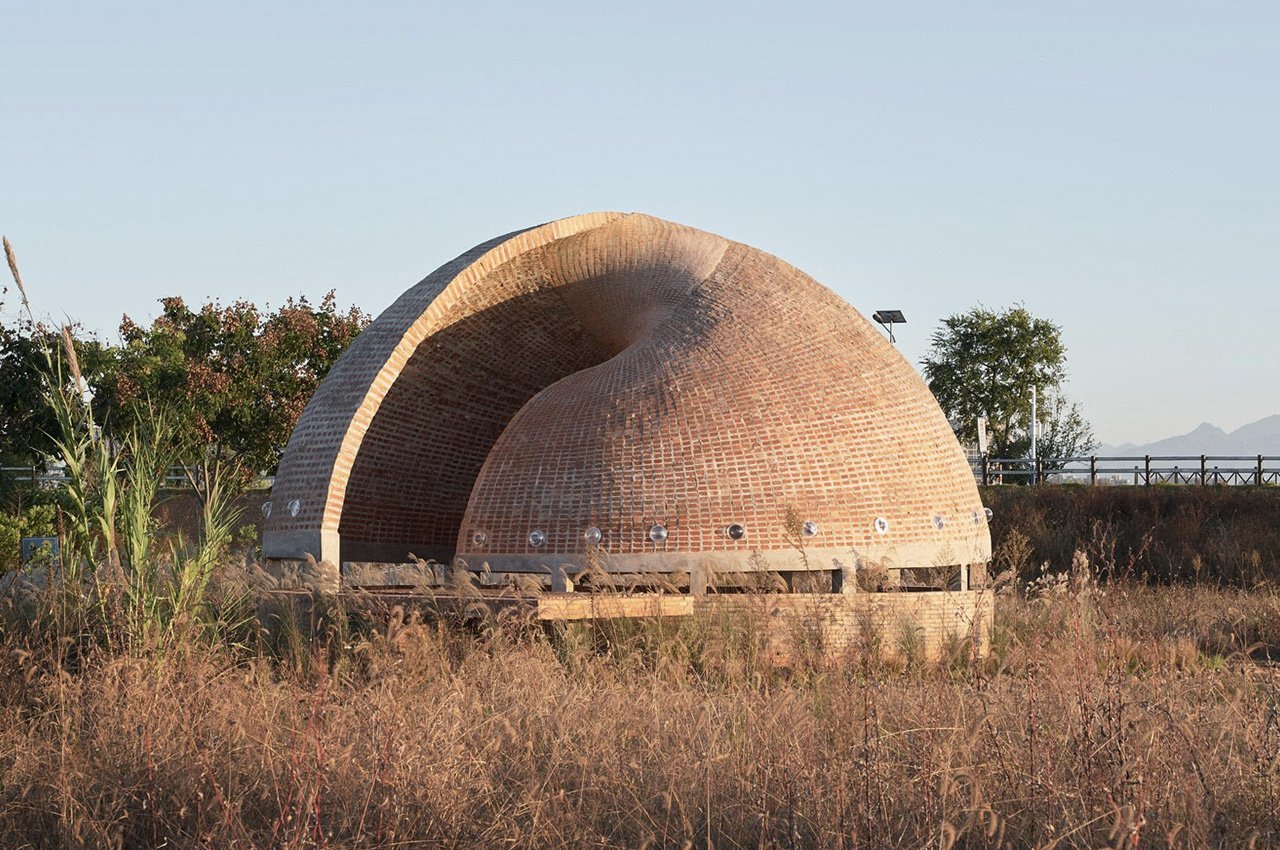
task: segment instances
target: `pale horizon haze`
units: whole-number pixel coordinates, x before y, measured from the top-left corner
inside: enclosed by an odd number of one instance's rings
[[[1023,4],[649,3],[231,3],[5,4],[0,39],[0,229],[13,241],[37,313],[71,317],[113,339],[122,313],[149,320],[165,295],[278,304],[293,294],[319,300],[328,290],[374,314],[435,268],[482,240],[537,223],[592,210],[641,211],[707,230],[776,254],[835,290],[867,316],[880,307],[905,311],[898,347],[917,366],[941,317],[981,304],[995,309],[1018,304],[1061,325],[1068,348],[1069,390],[1104,443],[1143,442],[1188,431],[1205,420],[1229,430],[1280,411],[1280,5],[1260,2]]]

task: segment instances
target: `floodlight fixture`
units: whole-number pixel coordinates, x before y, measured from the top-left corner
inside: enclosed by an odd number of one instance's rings
[[[878,310],[873,315],[873,319],[878,323],[887,328],[889,337],[891,343],[896,343],[893,328],[894,324],[902,324],[906,321],[902,310]]]

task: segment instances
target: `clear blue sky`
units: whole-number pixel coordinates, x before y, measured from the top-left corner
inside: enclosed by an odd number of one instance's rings
[[[1104,441],[1146,440],[1190,429],[1204,419],[1230,429],[1280,409],[1280,3],[1153,2],[1052,4],[644,3],[5,3],[0,30],[0,228],[15,242],[37,309],[113,334],[121,313],[147,319],[165,294],[278,303],[292,293],[318,297],[329,289],[375,313],[436,266],[481,240],[518,227],[594,209],[640,210],[709,230],[771,251],[817,277],[866,313],[885,306],[905,310],[900,347],[916,363],[940,317],[981,303],[995,308],[1018,302],[1064,326],[1072,390]]]

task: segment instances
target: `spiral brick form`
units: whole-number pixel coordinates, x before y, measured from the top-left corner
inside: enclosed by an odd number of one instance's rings
[[[268,558],[393,563],[417,558],[487,564],[493,572],[544,572],[596,563],[618,572],[735,571],[825,569],[862,560],[897,567],[968,565],[990,560],[990,536],[971,470],[941,410],[915,370],[859,312],[808,276],[767,253],[702,231],[639,214],[592,213],[554,222],[487,241],[445,265],[404,294],[360,335],[327,376],[299,420],[280,465],[264,530],[264,553]]]

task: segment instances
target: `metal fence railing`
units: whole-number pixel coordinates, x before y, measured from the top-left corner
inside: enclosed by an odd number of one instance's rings
[[[1159,484],[1192,485],[1280,485],[1280,457],[1260,455],[1244,456],[1180,455],[1174,456],[1133,455],[1108,457],[1092,456],[1028,459],[982,458],[973,462],[975,480],[984,485],[1015,483],[1075,483],[1147,486]]]
[[[55,467],[51,468],[29,467],[0,467],[0,478],[7,481],[54,487],[65,485],[69,480],[64,469]],[[181,466],[170,467],[166,474],[164,486],[168,488],[182,488],[188,486],[188,479]]]
[[[57,487],[66,485],[69,479],[64,469],[57,467],[0,467],[0,482],[24,483],[47,487]],[[167,489],[188,489],[191,484],[186,471],[180,466],[172,466],[167,471],[163,486]],[[273,478],[267,477],[258,480],[255,486],[270,486],[273,482]]]
[[[1202,485],[1280,485],[1280,456],[1229,456],[1191,455],[1169,456],[1088,456],[1039,458],[1033,463],[1030,459],[982,457],[971,459],[975,480],[982,485],[1021,483],[1076,483],[1149,486],[1159,484]],[[56,468],[22,467],[0,467],[0,480],[54,487],[65,485],[68,479],[63,470]],[[190,485],[182,466],[168,469],[164,485],[171,489],[185,489]],[[260,479],[256,486],[271,486],[272,478]]]

